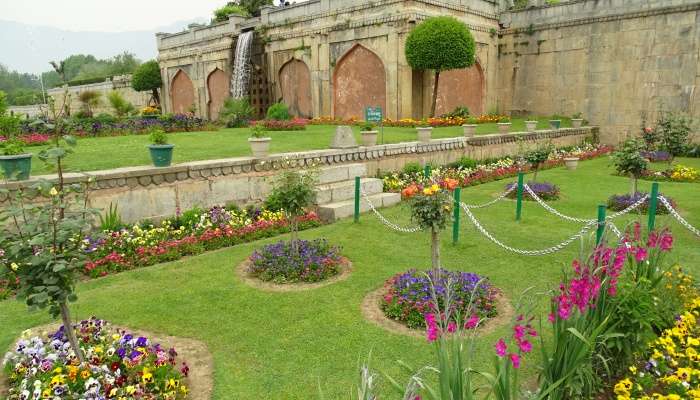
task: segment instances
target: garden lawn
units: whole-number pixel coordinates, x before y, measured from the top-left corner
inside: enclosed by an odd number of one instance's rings
[[[127,135],[127,136],[84,138],[79,139],[74,155],[67,159],[67,170],[75,172],[101,170],[128,166],[149,165],[151,161],[147,147],[149,143],[148,135]],[[211,132],[188,132],[169,134],[169,140],[175,146],[173,163],[248,156],[252,155],[248,141],[251,129],[245,128],[227,129]],[[272,131],[268,132],[272,139],[270,153],[280,153],[319,149],[327,149],[332,140],[336,127],[325,125],[308,125],[306,131]],[[393,143],[415,141],[417,137],[415,128],[389,128],[384,128],[384,143]],[[435,128],[433,132],[433,138],[445,138],[463,136],[462,126],[453,127]],[[32,163],[32,174],[37,175],[51,172],[42,162],[35,157]],[[496,133],[498,129],[496,123],[480,124],[477,128],[477,134]],[[524,119],[513,119],[512,132],[525,130]],[[548,128],[548,118],[540,118],[538,129]],[[36,154],[47,146],[27,147],[30,152]],[[361,143],[359,127],[353,127],[357,141]],[[562,126],[570,126],[570,120],[564,118]],[[380,134],[378,140],[380,144],[382,139]]]
[[[425,268],[430,264],[429,237],[426,233],[400,234],[389,230],[370,214],[363,214],[359,224],[354,224],[351,219],[300,233],[303,238],[325,237],[341,246],[353,263],[353,271],[348,280],[307,292],[267,293],[244,285],[234,274],[234,268],[256,248],[275,239],[256,242],[78,284],[79,301],[73,305],[74,316],[84,318],[94,315],[117,324],[164,334],[195,338],[206,343],[214,358],[214,399],[319,399],[319,387],[327,399],[351,399],[350,390],[358,379],[358,365],[371,354],[372,367],[405,382],[407,377],[395,360],[419,366],[432,361],[432,347],[423,339],[394,335],[364,320],[360,308],[362,299],[392,275],[412,267]],[[460,242],[454,247],[450,241],[450,230],[443,233],[442,252],[444,267],[484,274],[513,301],[527,288],[534,287],[533,294],[556,288],[562,271],[580,251],[578,243],[557,254],[540,257],[527,257],[510,254],[490,243],[471,226],[463,214]],[[475,214],[496,237],[516,247],[538,249],[558,243],[579,230],[579,224],[562,221],[529,201],[525,204],[521,223],[514,222],[514,201],[503,201],[490,208],[477,210]],[[562,199],[551,204],[562,212],[579,217],[595,217],[597,204],[604,203],[610,194],[624,192],[630,187],[627,179],[613,176],[608,160],[604,158],[580,163],[578,171],[568,171],[562,168],[540,172],[540,178],[561,185]],[[23,330],[51,321],[45,311],[29,312],[23,303],[10,300],[0,303],[0,349],[8,348]],[[671,226],[676,236],[676,248],[667,262],[680,261],[697,276],[700,272],[700,239],[693,237],[668,217],[658,218],[658,224]],[[700,226],[700,185],[684,183],[661,183],[662,192],[676,199],[683,213],[693,225]],[[463,189],[461,198],[468,203],[482,203],[502,192],[506,180]],[[507,331],[502,327],[495,332],[478,339],[476,369],[490,369],[494,342]],[[407,226],[407,207],[399,206],[383,211],[389,219]],[[539,350],[536,345],[533,354],[524,361],[523,370],[529,382],[533,382]],[[400,398],[380,375],[383,399]],[[548,302],[543,294],[538,296],[538,303],[542,310]],[[678,161],[700,167],[700,160],[684,160]],[[619,220],[617,226],[623,228],[625,221]]]

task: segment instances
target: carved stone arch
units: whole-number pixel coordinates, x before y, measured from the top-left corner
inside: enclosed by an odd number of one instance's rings
[[[479,115],[484,112],[485,90],[485,82],[484,73],[480,63],[477,58],[476,64],[469,68],[452,70],[441,72],[436,107],[436,115],[441,115],[449,112],[460,106],[467,106],[473,115]]]
[[[224,71],[217,67],[210,72],[207,77],[207,84],[208,100],[207,104],[208,110],[208,115],[210,120],[218,120],[220,110],[224,102],[229,96],[229,80]]]
[[[386,113],[386,72],[384,64],[378,55],[360,44],[356,44],[345,53],[338,61],[334,70],[334,117],[339,118],[348,118],[355,117],[360,119],[364,118],[364,108],[370,106],[380,106]]]
[[[191,80],[185,71],[180,68],[176,73],[171,81],[170,87],[172,110],[173,113],[180,114],[188,113],[195,101],[194,87]]]
[[[278,76],[282,98],[282,100],[289,108],[290,114],[297,117],[310,118],[313,116],[310,69],[304,61],[294,58],[283,64],[279,71]]]

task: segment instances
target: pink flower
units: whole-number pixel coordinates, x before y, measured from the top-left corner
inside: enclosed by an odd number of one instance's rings
[[[641,262],[647,259],[647,249],[643,247],[638,247],[635,253],[635,258],[637,262]]]
[[[661,239],[661,246],[660,246],[662,251],[669,251],[672,249],[673,245],[673,237],[670,233],[666,232],[665,232]]]
[[[495,345],[496,353],[499,357],[504,357],[506,354],[507,350],[507,346],[502,337]]]
[[[475,329],[479,322],[479,317],[475,314],[473,314],[467,321],[465,324],[465,329]]]
[[[451,333],[455,332],[457,327],[455,322],[451,321],[448,324],[447,330],[450,334]]]
[[[528,353],[532,351],[532,343],[527,340],[521,340],[523,341],[519,341],[518,344],[519,348],[522,353]]]
[[[517,340],[522,340],[525,334],[525,327],[522,325],[518,324],[513,327],[514,331],[514,333],[513,337]]]
[[[520,357],[519,355],[515,353],[512,353],[509,355],[510,359],[510,360],[514,368],[517,369],[520,367]]]
[[[550,323],[554,323],[555,321],[555,315],[552,313],[551,312],[548,316],[548,320]]]

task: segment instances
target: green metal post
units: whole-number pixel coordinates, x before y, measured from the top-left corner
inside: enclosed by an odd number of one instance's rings
[[[605,228],[606,212],[606,205],[598,205],[598,221],[596,235],[596,244],[600,244],[602,240]]]
[[[457,187],[454,192],[454,209],[453,232],[453,244],[457,244],[459,239],[460,212],[461,194],[461,188]]]
[[[657,182],[652,183],[652,188],[649,202],[648,219],[648,230],[650,231],[654,230],[655,226],[655,220],[657,212],[658,203],[659,183]]]
[[[516,221],[520,221],[522,212],[522,206],[524,187],[524,173],[519,171],[518,176],[517,191],[516,214]]]
[[[426,165],[424,169],[424,175],[426,179],[429,179],[431,176],[431,167],[430,165]]]
[[[360,212],[360,177],[358,176],[356,177],[355,178],[355,186],[354,207],[354,221],[355,223],[359,222]]]

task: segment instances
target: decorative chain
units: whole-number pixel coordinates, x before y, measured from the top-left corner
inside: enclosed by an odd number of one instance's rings
[[[461,203],[462,207],[466,207],[472,209],[486,208],[494,204],[503,199],[507,196],[518,187],[516,186],[512,186],[512,187],[508,189],[497,198],[489,202],[477,205],[471,205],[463,203]]]
[[[660,195],[658,197],[667,209],[672,216],[677,219],[679,223],[685,227],[691,232],[695,234],[696,236],[700,236],[700,230],[694,227],[686,220],[676,211],[668,200],[664,196]]]
[[[525,189],[531,196],[534,199],[546,210],[555,215],[561,218],[572,222],[585,223],[595,222],[598,220],[592,219],[585,219],[573,217],[564,214],[558,211],[549,205],[543,200],[526,184],[523,185]]]
[[[360,186],[360,190],[363,200],[369,205],[370,209],[381,222],[388,227],[396,231],[406,233],[412,233],[420,231],[422,229],[419,227],[403,227],[393,223],[381,214],[375,207],[367,195]]]
[[[584,236],[592,227],[597,225],[597,221],[593,221],[586,223],[580,231],[561,243],[551,247],[539,250],[528,250],[518,249],[507,245],[498,240],[481,225],[473,214],[469,208],[463,206],[462,208],[475,226],[481,233],[494,243],[507,250],[518,254],[530,256],[540,256],[554,253],[563,249],[576,240]]]
[[[605,218],[610,220],[621,216],[626,214],[636,209],[642,205],[646,201],[649,199],[649,195],[645,194],[642,198],[640,198],[637,202],[622,210],[616,213],[610,215]]]

